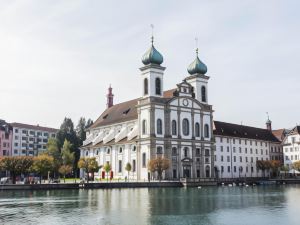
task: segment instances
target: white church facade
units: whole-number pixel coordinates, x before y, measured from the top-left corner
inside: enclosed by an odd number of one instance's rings
[[[213,120],[213,108],[208,101],[208,85],[207,66],[199,59],[197,50],[196,58],[188,67],[188,76],[173,89],[164,91],[164,73],[165,67],[161,66],[163,59],[162,55],[154,48],[152,38],[152,45],[142,58],[143,65],[140,69],[141,73],[141,84],[143,88],[142,97],[114,105],[111,86],[107,98],[107,107],[91,127],[87,131],[87,137],[81,148],[81,157],[95,157],[100,165],[107,163],[111,165],[113,178],[124,178],[128,176],[125,166],[129,162],[132,166],[129,179],[146,180],[151,176],[147,167],[150,158],[164,157],[170,160],[170,168],[162,174],[164,179],[176,179],[184,177],[191,178],[204,178],[250,176],[262,176],[256,169],[256,160],[270,159],[270,149],[274,147],[280,148],[280,143],[272,133],[271,129],[262,129],[220,122]],[[101,176],[100,170],[96,176]]]

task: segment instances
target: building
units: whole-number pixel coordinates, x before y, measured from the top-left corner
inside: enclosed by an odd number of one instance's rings
[[[270,160],[274,154],[274,159],[282,161],[282,150],[281,143],[273,134],[269,129],[264,129],[228,123],[218,121],[214,121],[214,135],[216,142],[215,161],[216,177],[225,178],[252,177],[258,177],[263,176],[262,171],[257,170],[256,163],[257,160]],[[268,121],[267,126],[268,128]]]
[[[46,150],[46,145],[48,141],[49,138],[51,137],[55,138],[58,130],[53,128],[38,126],[40,125],[31,125],[19,123],[11,123],[13,134],[12,137],[12,156],[35,156],[41,153]]]
[[[148,179],[150,174],[146,166],[151,158],[164,157],[170,159],[170,167],[163,175],[165,179],[177,179],[181,177],[196,178],[251,176],[261,176],[256,170],[255,160],[270,159],[270,148],[276,148],[280,152],[280,142],[272,133],[270,123],[268,129],[261,129],[213,121],[213,107],[209,104],[208,88],[209,78],[206,65],[200,61],[197,49],[195,60],[187,67],[188,74],[178,83],[176,88],[164,91],[164,72],[166,68],[161,66],[164,57],[155,49],[152,38],[152,44],[149,50],[143,55],[140,79],[140,83],[143,88],[143,92],[139,98],[113,105],[113,94],[110,86],[107,97],[107,107],[91,127],[87,129],[87,137],[81,148],[81,157],[95,157],[100,165],[107,163],[111,164],[113,176],[123,178],[127,176],[125,165],[129,162],[132,166],[131,176],[138,180]],[[80,175],[83,176],[83,170]]]
[[[294,128],[287,133],[282,142],[283,146],[284,164],[288,166],[291,170],[292,168],[292,164],[295,162],[300,160],[300,126],[295,126]]]
[[[12,127],[8,123],[3,120],[0,119],[0,157],[3,156],[10,156],[12,151],[12,144],[11,146],[12,140]]]

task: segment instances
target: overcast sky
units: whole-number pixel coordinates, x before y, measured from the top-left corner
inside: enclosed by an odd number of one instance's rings
[[[154,24],[155,47],[164,55],[163,66],[167,67],[164,77],[164,89],[172,89],[188,75],[186,69],[195,58],[195,36],[199,39],[199,57],[208,67],[209,84],[208,89],[208,100],[215,110],[214,119],[228,122],[261,127],[265,127],[266,112],[269,112],[274,128],[291,127],[300,123],[300,1],[259,0],[171,1],[164,0],[150,1],[75,1],[36,0],[18,1],[0,1],[0,117],[10,122],[20,122],[55,127],[59,127],[64,117],[71,117],[76,124],[80,115],[95,120],[106,107],[106,94],[108,86],[112,84],[116,103],[140,97],[142,92],[141,78],[139,69],[142,65],[141,56],[149,48],[151,32],[150,24]]]

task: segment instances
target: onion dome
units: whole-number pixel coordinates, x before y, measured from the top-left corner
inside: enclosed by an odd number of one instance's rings
[[[189,74],[193,75],[194,74],[203,74],[203,75],[207,73],[207,66],[199,59],[198,54],[198,49],[196,49],[196,58],[189,66],[187,70]]]
[[[162,64],[163,60],[163,56],[156,50],[153,44],[153,36],[152,39],[152,44],[149,50],[143,55],[142,60],[142,61],[144,65],[155,64],[159,65]]]

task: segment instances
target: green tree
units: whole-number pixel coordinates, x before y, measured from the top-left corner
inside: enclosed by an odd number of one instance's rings
[[[53,138],[49,138],[48,140],[47,147],[47,151],[45,153],[50,156],[53,157],[53,167],[54,177],[56,177],[56,173],[57,174],[60,167],[62,163],[62,158],[61,153],[57,139]]]
[[[151,159],[148,163],[148,167],[149,171],[153,172],[157,172],[158,176],[158,178],[161,182],[162,177],[162,173],[168,169],[170,165],[170,161],[168,159],[161,157],[159,157],[155,159]]]
[[[108,182],[109,173],[111,170],[111,165],[107,162],[103,167],[104,171],[106,172],[107,180]]]
[[[62,161],[63,165],[69,165],[73,167],[75,158],[74,154],[76,153],[72,152],[71,153],[72,145],[68,140],[65,140],[63,145],[61,153]]]
[[[73,167],[69,165],[62,165],[59,169],[59,173],[63,176],[64,180],[64,184],[65,183],[65,179],[67,174],[70,174],[72,171]]]
[[[72,144],[70,150],[72,152],[74,152],[75,159],[74,162],[74,168],[72,168],[76,171],[77,169],[78,161],[80,157],[80,149],[79,151],[80,142],[79,138],[78,138],[75,130],[74,129],[74,125],[71,119],[69,118],[64,118],[64,120],[60,127],[59,132],[58,130],[57,135],[58,145],[60,149],[62,148],[65,140],[69,141]]]
[[[132,167],[130,163],[128,162],[126,165],[125,169],[128,173],[128,182],[129,180],[129,172],[131,171]]]
[[[32,166],[32,170],[36,172],[40,175],[40,184],[43,176],[47,175],[48,172],[53,170],[54,160],[54,158],[53,157],[46,154],[42,154],[34,158],[33,164]]]
[[[76,127],[76,132],[80,142],[80,144],[81,146],[83,142],[86,138],[86,130],[85,132],[86,126],[86,121],[84,117],[80,117],[79,122],[78,120],[78,125]]]
[[[281,168],[281,171],[285,171],[284,172],[286,178],[286,174],[289,170],[289,167],[287,165],[283,165]]]
[[[93,120],[89,119],[88,119],[86,123],[85,129],[86,128],[87,129],[88,128],[93,124]]]

